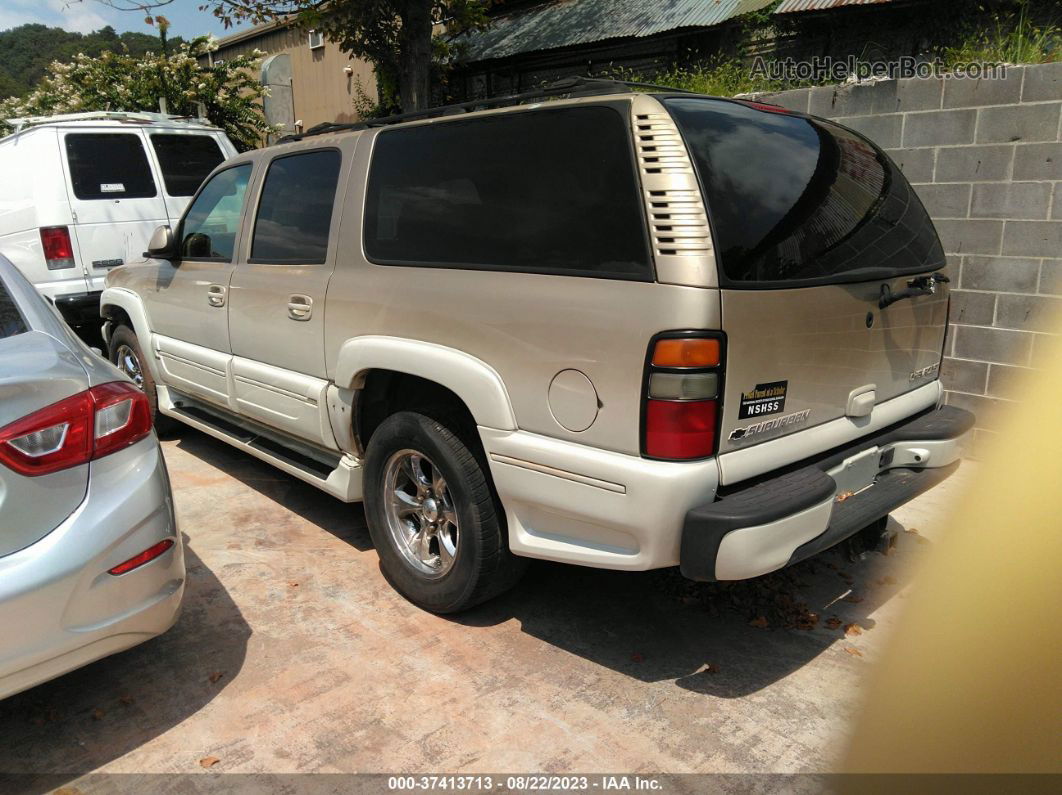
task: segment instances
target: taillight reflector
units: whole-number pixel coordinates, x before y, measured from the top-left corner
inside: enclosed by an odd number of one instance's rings
[[[719,365],[721,353],[720,340],[715,338],[701,338],[686,337],[682,338],[666,338],[658,340],[655,344],[651,362],[654,367],[674,367],[678,368],[699,367],[714,367]]]
[[[100,385],[46,407],[0,429],[0,463],[23,475],[32,476],[44,475],[100,458],[135,443],[149,434],[152,428],[150,411],[145,394],[128,383],[113,382]]]
[[[54,227],[41,227],[39,232],[47,268],[51,270],[71,268],[75,265],[70,235],[67,226],[56,226]]]
[[[714,453],[717,421],[717,404],[716,400],[694,401],[663,401],[649,399],[646,406],[645,452],[649,457],[665,459],[692,459],[708,457]]]
[[[165,539],[124,562],[108,570],[109,574],[116,576],[124,574],[143,565],[160,556],[174,546],[174,541],[171,539]]]

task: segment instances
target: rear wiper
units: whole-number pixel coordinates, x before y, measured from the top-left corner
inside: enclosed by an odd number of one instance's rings
[[[936,283],[949,283],[951,278],[939,272],[930,275],[918,277],[907,282],[907,289],[894,293],[888,283],[881,285],[879,301],[879,308],[883,309],[901,300],[923,295],[934,295]]]

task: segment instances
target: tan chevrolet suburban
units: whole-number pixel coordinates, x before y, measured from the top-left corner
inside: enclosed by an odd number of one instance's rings
[[[179,419],[347,502],[362,501],[384,573],[401,594],[431,612],[454,612],[485,600],[515,583],[528,557],[627,571],[679,566],[686,577],[704,581],[752,578],[809,557],[871,526],[954,471],[973,416],[943,403],[939,375],[949,304],[945,259],[931,220],[901,173],[880,149],[858,133],[824,120],[764,104],[577,79],[539,92],[353,125],[331,125],[225,162],[208,177],[175,229],[157,229],[145,261],[112,270],[101,301],[111,358],[146,389],[161,423]]]

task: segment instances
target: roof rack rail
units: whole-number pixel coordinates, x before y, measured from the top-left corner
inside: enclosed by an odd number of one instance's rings
[[[17,131],[45,124],[77,121],[104,120],[137,123],[154,123],[189,122],[214,127],[208,119],[189,116],[137,111],[86,111],[64,114],[46,115],[11,118],[4,120]]]
[[[323,122],[301,133],[282,136],[277,143],[298,141],[311,136],[348,131],[357,131],[410,121],[433,118],[485,109],[517,105],[530,100],[566,95],[577,97],[627,93],[633,88],[663,91],[670,93],[694,93],[681,89],[642,82],[599,78],[572,77],[559,80],[541,88],[516,94],[502,95],[406,113],[374,118],[352,123]]]

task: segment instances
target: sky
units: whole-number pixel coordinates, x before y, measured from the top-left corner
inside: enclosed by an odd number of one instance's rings
[[[154,34],[155,29],[144,22],[145,13],[135,11],[120,11],[93,0],[0,0],[0,31],[28,23],[38,23],[71,31],[86,33],[110,24],[118,33],[130,31]],[[208,32],[220,37],[233,32],[235,27],[226,31],[220,22],[208,11],[201,11],[197,8],[206,0],[173,0],[169,4],[156,9],[153,13],[165,16],[171,23],[170,34],[187,38]]]

